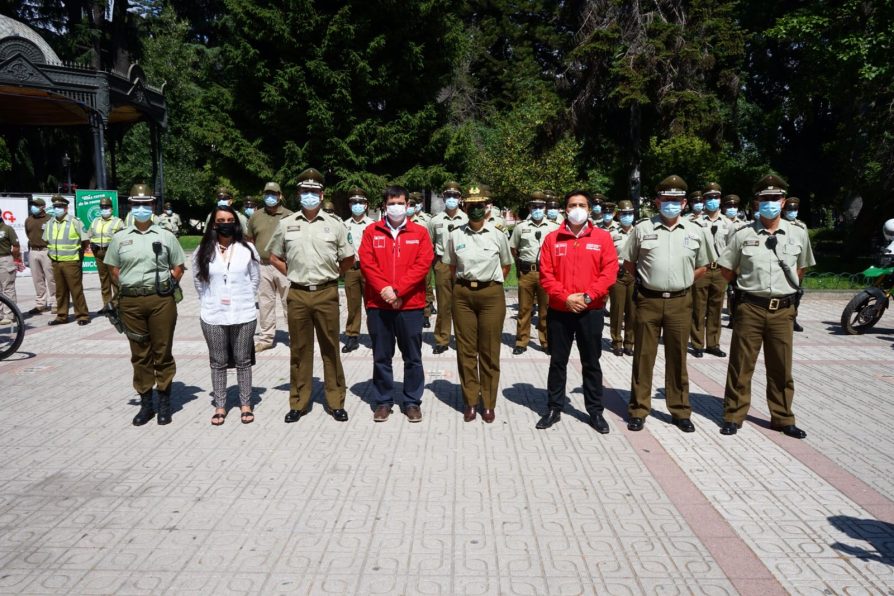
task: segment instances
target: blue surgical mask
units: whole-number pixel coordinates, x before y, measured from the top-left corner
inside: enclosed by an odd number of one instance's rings
[[[366,208],[363,204],[355,203],[351,205],[351,213],[355,216],[361,216],[365,212]]]
[[[532,220],[537,221],[542,220],[545,214],[545,210],[541,208],[531,210],[531,216]]]
[[[253,214],[255,210],[254,208],[248,207],[244,209],[244,213],[247,217],[251,217]]]
[[[556,220],[558,216],[558,209],[548,209],[546,213],[548,219],[552,220]]]
[[[169,216],[173,214],[173,211],[170,209],[166,209],[165,212]]]
[[[416,207],[412,206],[408,206],[406,212],[407,217],[412,217],[416,212]]]
[[[701,202],[697,202],[699,203],[693,203],[692,206],[692,211],[697,214],[700,214],[703,210],[705,205]]]
[[[598,215],[602,214],[602,207],[599,205],[594,205],[592,208],[592,212],[596,215]]]
[[[230,205],[230,201],[227,199],[219,199],[217,202],[217,206],[220,207],[227,207]]]
[[[738,209],[735,207],[731,207],[726,209],[725,208],[724,215],[730,219],[736,219],[738,216]]]
[[[713,212],[717,211],[720,207],[720,199],[716,198],[711,198],[706,200],[704,206],[709,212]]]
[[[779,216],[781,209],[781,205],[779,201],[760,201],[759,206],[759,213],[762,218],[770,220],[774,219]]]
[[[135,220],[142,223],[150,220],[152,216],[153,212],[151,208],[143,206],[139,206],[132,209],[131,213],[132,213]]]
[[[798,215],[798,211],[796,210],[788,210],[784,212],[784,214],[787,220],[792,221],[796,220]]]
[[[448,210],[453,210],[458,208],[459,202],[458,198],[451,197],[445,199],[445,208]]]
[[[303,192],[300,196],[300,202],[303,209],[310,210],[316,209],[320,205],[321,201],[321,196],[315,193],[309,192]]]
[[[53,212],[56,218],[61,218],[65,215],[66,209],[62,207],[54,207]]]
[[[276,206],[279,202],[278,196],[273,194],[268,194],[264,196],[264,202],[267,207],[272,208]]]
[[[31,214],[36,216],[40,214],[41,209],[39,206],[33,205],[30,208],[30,210]]]
[[[112,214],[112,209],[101,209],[101,216],[104,218],[109,218]]]
[[[634,214],[621,214],[619,218],[621,225],[625,227],[629,227],[633,223],[634,219]]]
[[[613,220],[613,214],[609,213],[605,213],[602,217],[604,225],[605,224],[610,224]]]
[[[681,213],[682,207],[681,202],[677,201],[669,201],[665,200],[660,203],[660,214],[667,219],[674,219]]]

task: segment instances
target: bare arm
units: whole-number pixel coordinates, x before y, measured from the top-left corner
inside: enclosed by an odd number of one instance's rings
[[[703,266],[699,267],[694,270],[694,280],[697,280],[704,276],[707,270],[707,267]]]
[[[182,277],[185,270],[185,268],[182,264],[176,266],[171,269],[171,275],[175,281],[179,283],[179,282]]]
[[[120,268],[118,267],[110,267],[110,269],[111,275],[114,281],[115,285],[120,285]]]
[[[351,269],[355,260],[354,255],[347,257],[340,262],[340,275],[344,275],[347,271]]]
[[[287,275],[287,266],[284,260],[283,260],[278,256],[271,253],[270,256],[270,262],[278,271],[284,275]]]

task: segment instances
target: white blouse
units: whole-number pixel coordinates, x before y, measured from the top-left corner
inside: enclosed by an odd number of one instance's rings
[[[202,321],[211,325],[235,325],[249,322],[257,318],[256,297],[260,281],[259,257],[254,245],[249,243],[247,248],[239,243],[233,243],[222,253],[219,246],[215,246],[214,257],[209,264],[209,282],[203,282],[194,274],[194,284],[200,300],[200,316]],[[193,255],[193,271],[198,272],[197,261],[198,250]]]

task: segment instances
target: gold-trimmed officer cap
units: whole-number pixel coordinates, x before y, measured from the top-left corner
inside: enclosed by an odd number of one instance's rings
[[[324,186],[324,177],[319,171],[314,168],[308,168],[299,175],[297,179],[299,189],[323,190]]]
[[[251,196],[246,196],[244,199],[243,203],[243,207],[254,207],[257,205],[257,201],[255,197]]]
[[[361,200],[368,203],[368,198],[366,192],[359,187],[355,186],[350,188],[348,192],[348,200]]]
[[[461,196],[462,194],[462,190],[461,186],[457,181],[453,181],[446,182],[442,191],[442,194],[451,193],[455,193]]]
[[[788,210],[797,210],[800,204],[800,200],[797,196],[787,197],[784,208]]]
[[[140,183],[132,186],[128,198],[130,202],[153,202],[155,199],[153,189],[144,183]]]
[[[487,201],[489,192],[486,186],[477,184],[472,184],[468,189],[468,193],[463,202],[467,204],[472,203],[483,203]]]
[[[787,182],[777,175],[770,174],[761,178],[753,187],[753,194],[756,196],[783,196],[787,193],[788,186]]]
[[[69,205],[69,200],[61,194],[54,194],[51,198],[51,202],[54,206],[58,204],[59,205]]]
[[[545,203],[547,199],[546,195],[541,191],[535,191],[530,194],[529,200],[528,198],[528,203]]]
[[[607,196],[601,193],[596,192],[592,194],[592,203],[595,205],[602,205],[608,202],[609,200]]]
[[[716,182],[708,182],[704,187],[702,191],[703,196],[713,195],[720,196],[722,190],[720,184]]]
[[[37,205],[35,206],[45,207],[46,203],[44,199],[39,197],[32,200],[32,204]]]
[[[658,195],[685,198],[688,186],[684,180],[678,175],[671,175],[662,180],[656,187],[656,191]]]
[[[221,186],[216,189],[216,195],[218,199],[226,197],[224,198],[232,199],[233,195],[229,188]]]
[[[409,193],[408,199],[408,203],[413,203],[414,205],[422,203],[424,199],[421,192],[415,191]]]
[[[617,210],[620,212],[634,212],[634,205],[632,201],[628,199],[620,200],[617,205]]]
[[[735,194],[729,194],[724,196],[721,201],[721,205],[725,207],[728,206],[733,206],[738,207],[741,201],[739,196]]]
[[[699,190],[695,190],[691,192],[690,192],[688,196],[688,201],[691,202],[695,202],[701,199],[702,199],[702,192]]]
[[[111,208],[112,206],[112,202],[110,198],[108,197],[102,197],[99,202],[100,207],[107,207]]]
[[[613,212],[615,211],[617,206],[614,202],[610,201],[605,201],[602,206],[604,212],[607,211]]]
[[[272,192],[281,194],[281,188],[279,184],[273,181],[270,181],[265,184],[262,193]]]
[[[557,192],[553,190],[546,189],[542,191],[546,197],[546,201],[552,201],[559,202],[559,196]]]

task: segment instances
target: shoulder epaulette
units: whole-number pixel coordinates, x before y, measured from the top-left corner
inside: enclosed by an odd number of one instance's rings
[[[806,230],[807,228],[806,224],[805,224],[801,221],[796,219],[796,220],[789,222],[792,224],[796,226]]]
[[[743,222],[739,227],[734,230],[734,233],[737,233],[743,230],[751,227],[751,223],[749,222]]]
[[[648,221],[652,218],[648,217],[643,217],[635,222],[634,225],[637,225],[643,222]]]

